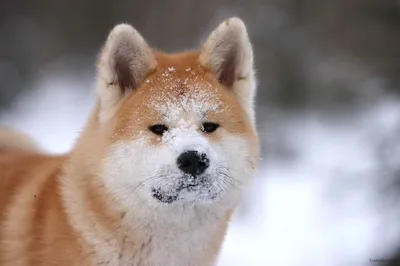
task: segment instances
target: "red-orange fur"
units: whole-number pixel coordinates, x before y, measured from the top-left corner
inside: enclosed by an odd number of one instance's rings
[[[245,135],[251,142],[251,149],[256,158],[258,146],[257,138],[248,118],[234,95],[228,90],[219,84],[213,73],[198,62],[199,52],[191,52],[175,55],[168,55],[156,52],[157,68],[147,76],[149,83],[143,82],[140,88],[124,98],[118,105],[117,112],[105,126],[100,123],[98,117],[99,105],[97,104],[81,136],[70,153],[60,156],[43,155],[27,146],[27,150],[1,147],[6,147],[0,138],[0,265],[18,266],[29,265],[93,265],[95,261],[95,249],[83,239],[81,230],[95,232],[107,247],[107,237],[111,235],[120,241],[121,245],[127,245],[126,253],[137,253],[143,260],[150,252],[146,244],[152,240],[138,231],[127,240],[121,226],[121,220],[125,215],[124,211],[109,195],[97,177],[99,162],[104,158],[107,147],[115,141],[123,139],[134,139],[139,131],[157,122],[158,116],[146,106],[150,95],[164,88],[158,84],[163,70],[167,67],[175,67],[174,79],[179,80],[189,78],[189,84],[197,76],[197,82],[209,82],[220,98],[229,109],[217,114],[210,114],[210,118],[222,124],[229,133]],[[207,254],[199,254],[195,260],[201,265],[208,265],[214,261],[223,240],[229,219],[233,210],[226,212],[226,218],[219,226],[220,230],[217,235],[211,236],[212,244]],[[186,88],[177,84],[173,89],[177,96],[185,92]],[[140,123],[131,123],[136,116],[144,117]],[[218,141],[219,135],[214,134],[212,141]],[[193,77],[187,70],[189,68],[196,73]],[[155,137],[152,144],[158,144]]]

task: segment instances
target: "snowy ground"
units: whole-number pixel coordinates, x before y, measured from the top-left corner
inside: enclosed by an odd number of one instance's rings
[[[306,114],[288,118],[281,123],[268,125],[278,127],[277,135],[290,138],[287,145],[297,153],[289,162],[271,158],[262,168],[252,190],[250,200],[253,209],[248,217],[233,224],[228,235],[220,266],[252,265],[307,266],[371,265],[369,259],[390,258],[389,252],[399,241],[399,212],[397,208],[399,200],[386,189],[394,180],[380,172],[380,166],[377,159],[376,142],[381,143],[381,139],[387,140],[392,137],[400,119],[400,103],[385,101],[384,103],[359,112],[345,119],[334,121],[311,114]],[[395,138],[390,144],[392,150],[391,157],[387,164],[399,165],[400,140]]]
[[[243,206],[239,211],[231,226],[221,255],[220,266],[240,266],[244,265],[259,266],[271,265],[276,266],[313,266],[370,265],[369,259],[387,257],[391,247],[399,240],[398,228],[399,213],[393,203],[397,198],[386,192],[385,185],[390,186],[392,179],[387,175],[382,173],[378,159],[384,156],[376,151],[377,143],[391,138],[398,120],[400,122],[400,103],[390,100],[384,100],[375,106],[358,110],[345,118],[335,118],[309,113],[288,116],[284,115],[267,124],[264,142],[271,144],[271,153],[263,159],[263,163]],[[49,151],[57,153],[67,151],[71,146],[92,107],[93,99],[93,87],[91,74],[80,72],[69,76],[53,73],[43,76],[32,87],[29,93],[22,95],[11,109],[0,116],[0,124],[13,126],[31,134]],[[395,165],[399,162],[400,142],[394,137],[389,146],[392,151],[386,166]],[[274,153],[275,140],[279,140],[291,156],[286,160]]]

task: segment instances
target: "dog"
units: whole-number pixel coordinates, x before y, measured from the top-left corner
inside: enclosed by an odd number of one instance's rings
[[[256,128],[254,102],[256,85],[252,46],[244,23],[240,18],[230,18],[221,23],[198,49],[175,54],[167,54],[151,48],[140,34],[129,24],[119,24],[111,31],[99,56],[97,66],[97,96],[96,103],[80,135],[69,153],[61,155],[50,155],[40,151],[27,135],[3,129],[0,138],[0,265],[20,266],[31,265],[69,265],[201,266],[216,265],[230,219],[252,177],[259,160],[259,142]]]

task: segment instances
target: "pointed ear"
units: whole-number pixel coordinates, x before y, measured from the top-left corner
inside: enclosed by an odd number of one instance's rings
[[[132,27],[126,24],[121,24],[114,27],[109,36],[100,55],[98,66],[98,94],[100,102],[100,116],[104,113],[111,111],[112,107],[120,100],[125,93],[132,91],[139,87],[149,72],[156,67],[157,64],[151,49],[140,34]]]
[[[246,28],[242,20],[238,18],[230,18],[219,25],[212,33],[204,44],[200,54],[200,62],[214,73],[217,77],[220,83],[234,92],[251,118],[254,118],[253,102],[256,86],[253,65],[253,55],[252,46],[249,39]]]

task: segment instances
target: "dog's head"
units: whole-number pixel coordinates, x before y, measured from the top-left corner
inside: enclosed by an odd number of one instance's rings
[[[190,204],[199,205],[213,205],[234,207],[249,180],[258,160],[258,144],[255,126],[253,100],[255,89],[252,48],[244,24],[239,18],[228,19],[218,27],[198,51],[169,55],[152,50],[137,31],[128,25],[118,25],[111,32],[100,56],[98,71],[98,92],[99,104],[96,115],[98,130],[106,140],[107,145],[102,155],[100,176],[111,195],[127,208],[138,202],[155,207]]]

